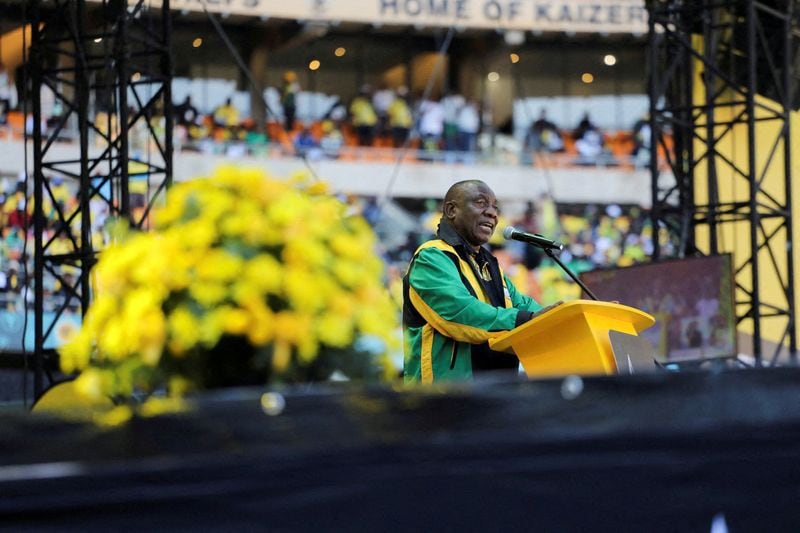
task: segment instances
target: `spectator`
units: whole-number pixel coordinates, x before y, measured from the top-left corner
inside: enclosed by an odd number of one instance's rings
[[[350,111],[352,123],[356,130],[360,146],[371,146],[374,140],[375,128],[379,119],[371,102],[369,86],[364,85],[357,96],[352,101],[350,107]]]
[[[0,59],[0,125],[7,123],[7,114],[10,109],[16,107],[17,93],[15,85],[11,81],[4,65]]]
[[[372,104],[378,118],[378,128],[377,135],[382,138],[388,131],[388,110],[395,98],[395,92],[382,83],[380,88],[372,95]]]
[[[396,96],[387,110],[389,125],[391,129],[394,148],[398,148],[404,145],[408,136],[411,127],[413,123],[413,116],[408,101],[408,89],[402,86],[397,89]]]
[[[419,106],[420,119],[419,120],[419,130],[422,140],[422,147],[424,151],[429,152],[438,151],[444,127],[444,110],[442,105],[439,101],[433,100],[423,100]]]
[[[239,119],[239,111],[233,106],[231,98],[227,98],[224,104],[220,106],[214,111],[213,116],[214,123],[216,126],[225,128],[229,130],[238,125]]]
[[[319,144],[308,127],[305,125],[295,138],[293,143],[296,155],[303,157],[308,157],[312,159],[317,159],[321,154],[319,148]]]
[[[334,159],[339,158],[340,150],[344,143],[344,138],[336,122],[330,119],[324,121],[322,124],[323,135],[320,141],[320,146],[324,155],[329,158]]]
[[[254,121],[250,121],[245,130],[245,142],[248,152],[254,155],[266,155],[269,142],[268,136]]]
[[[651,131],[648,114],[636,121],[633,127],[633,138],[634,146],[631,154],[635,167],[644,167],[649,165],[651,154]]]
[[[284,128],[287,133],[293,131],[296,112],[296,98],[300,91],[300,88],[295,71],[288,70],[283,74],[283,84],[281,92],[281,104],[283,108],[284,118]]]
[[[577,164],[586,164],[590,165],[599,164],[601,155],[604,153],[604,142],[602,134],[595,124],[591,121],[588,112],[584,114],[575,132],[575,145],[578,155]]]
[[[599,131],[596,125],[591,120],[588,112],[584,112],[584,114],[577,127],[574,133],[575,140],[583,138],[587,131]]]
[[[465,102],[464,97],[458,94],[449,93],[442,99],[443,119],[443,142],[445,151],[455,151],[458,146],[458,114]]]
[[[534,121],[531,127],[529,143],[533,150],[539,152],[557,152],[563,150],[564,144],[560,132],[554,123],[547,118],[546,110],[542,108],[538,119]]]
[[[183,103],[179,104],[175,109],[175,114],[178,124],[185,127],[189,127],[190,125],[194,124],[198,117],[198,110],[192,105],[191,96],[187,95]]]
[[[467,162],[471,161],[473,157],[472,153],[476,151],[477,147],[477,139],[480,128],[480,116],[477,102],[469,98],[459,110],[457,117],[458,140],[457,147],[459,151],[464,152],[464,157]]]

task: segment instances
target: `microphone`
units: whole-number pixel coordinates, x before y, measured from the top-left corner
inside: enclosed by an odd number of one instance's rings
[[[562,243],[552,240],[550,240],[538,234],[532,234],[516,230],[513,226],[509,226],[504,229],[503,234],[504,238],[508,240],[511,239],[527,243],[546,250],[555,250],[562,251],[564,247]]]

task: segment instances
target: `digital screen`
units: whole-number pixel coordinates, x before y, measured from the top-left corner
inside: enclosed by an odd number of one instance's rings
[[[733,356],[737,354],[736,337],[736,320],[734,298],[734,280],[731,255],[723,255],[661,261],[614,269],[604,269],[581,273],[581,279],[598,298],[605,301],[614,301],[644,311],[656,317],[655,325],[641,333],[654,346],[657,356],[663,362],[674,362]]]

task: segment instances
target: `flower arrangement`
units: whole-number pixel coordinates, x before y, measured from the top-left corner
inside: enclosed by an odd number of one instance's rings
[[[377,379],[395,374],[387,352],[397,346],[398,311],[382,282],[383,263],[375,253],[376,237],[363,217],[347,215],[347,206],[328,193],[323,182],[309,183],[298,177],[288,180],[273,179],[256,170],[222,168],[213,176],[179,184],[170,189],[166,204],[154,212],[155,231],[128,234],[103,252],[93,272],[96,278],[96,293],[80,330],[59,350],[62,369],[67,373],[81,371],[75,388],[88,397],[122,400],[160,390],[175,398],[192,389],[326,379],[335,371],[355,379]]]

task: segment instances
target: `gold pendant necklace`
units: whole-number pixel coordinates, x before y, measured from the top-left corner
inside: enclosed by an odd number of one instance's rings
[[[491,275],[488,268],[488,262],[486,262],[481,266],[479,266],[475,258],[472,254],[469,254],[469,257],[476,271],[484,281],[491,281]]]

